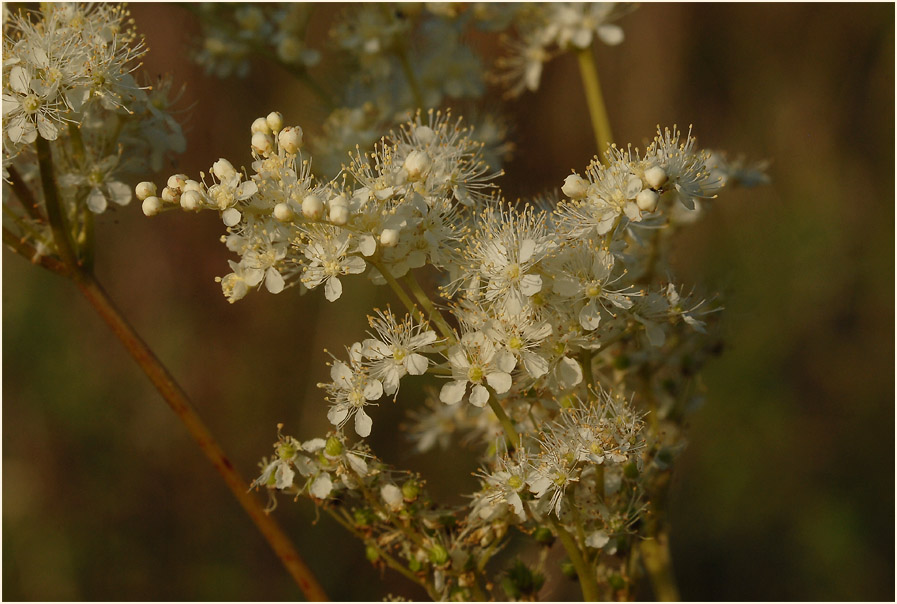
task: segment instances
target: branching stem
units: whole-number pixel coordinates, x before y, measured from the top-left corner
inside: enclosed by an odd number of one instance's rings
[[[599,159],[607,163],[605,153],[609,144],[613,142],[613,137],[603,97],[594,56],[593,46],[578,51],[577,55],[581,77],[586,97],[598,152]]]

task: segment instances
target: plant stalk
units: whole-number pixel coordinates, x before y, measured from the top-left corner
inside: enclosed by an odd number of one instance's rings
[[[578,546],[571,534],[552,517],[548,515],[548,520],[557,533],[559,538],[569,557],[577,573],[581,588],[583,597],[583,601],[600,601],[600,596],[597,581],[594,570],[588,565],[582,556]]]
[[[605,153],[609,144],[613,142],[613,138],[609,120],[604,102],[593,51],[593,46],[577,51],[577,55],[581,76],[588,106],[598,152],[598,157],[606,164],[608,163]]]

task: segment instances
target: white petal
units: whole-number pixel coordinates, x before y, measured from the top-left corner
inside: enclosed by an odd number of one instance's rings
[[[624,33],[622,28],[617,25],[611,24],[603,24],[597,30],[597,35],[606,45],[614,46],[623,42],[624,38]]]
[[[56,125],[49,120],[42,114],[37,114],[37,128],[42,138],[52,141],[57,139],[58,135],[58,129]]]
[[[502,394],[508,391],[512,384],[512,379],[510,373],[500,372],[494,372],[486,375],[486,381],[498,394]]]
[[[363,477],[367,475],[368,471],[368,467],[364,459],[352,453],[347,453],[346,458],[350,466],[358,475]]]
[[[372,235],[368,234],[361,236],[358,244],[358,248],[365,257],[370,256],[375,253],[377,245],[376,246],[376,241]]]
[[[404,361],[404,366],[410,375],[422,375],[426,372],[429,362],[429,360],[425,356],[415,353],[408,356]]]
[[[479,384],[473,386],[469,400],[474,405],[478,407],[484,407],[488,401],[489,397],[488,389]]]
[[[337,405],[339,406],[334,406],[329,409],[327,415],[328,419],[333,425],[338,426],[342,424],[346,419],[348,415],[348,408],[344,405]]]
[[[546,373],[549,368],[549,364],[547,360],[537,354],[528,352],[523,352],[523,364],[525,369],[531,377],[536,378],[540,377]]]
[[[601,317],[601,310],[598,304],[593,299],[579,311],[579,321],[582,327],[587,330],[594,330],[599,326]]]
[[[495,364],[502,372],[509,373],[516,367],[517,359],[513,354],[505,350],[502,350],[495,355]]]
[[[542,287],[542,280],[539,275],[531,274],[526,274],[520,280],[520,289],[523,294],[527,296],[531,296],[539,292]]]
[[[585,544],[589,547],[599,549],[606,545],[610,540],[609,536],[603,531],[599,530],[590,534],[586,539]]]
[[[285,281],[281,275],[274,267],[270,267],[266,272],[265,285],[267,289],[270,293],[275,294],[282,292],[285,285]]]
[[[98,214],[104,212],[107,207],[107,201],[105,196],[98,187],[94,187],[87,196],[86,201],[88,208],[93,212]]]
[[[301,447],[304,451],[309,452],[315,452],[322,449],[326,446],[326,441],[322,438],[315,438],[302,443]]]
[[[342,262],[343,272],[346,274],[359,274],[365,271],[367,265],[363,259],[356,256],[345,258]]]
[[[343,361],[335,361],[331,368],[331,378],[340,388],[345,389],[350,388],[353,375],[352,371]]]
[[[234,226],[240,222],[241,218],[241,213],[235,208],[227,208],[221,215],[223,221],[226,226],[230,227]]]
[[[275,484],[276,488],[281,489],[286,488],[292,485],[295,473],[287,463],[283,462],[278,464],[277,470],[275,472],[276,483]]]
[[[132,189],[127,184],[120,182],[115,181],[107,183],[107,187],[112,199],[112,201],[119,205],[127,205],[132,200]]]
[[[526,239],[521,242],[520,247],[518,259],[520,263],[524,263],[530,260],[536,248],[536,242],[531,239]]]
[[[30,76],[24,67],[17,65],[12,68],[8,77],[8,82],[11,88],[16,92],[22,94],[28,94],[30,91]]]
[[[338,277],[332,276],[325,282],[325,297],[328,301],[332,302],[336,300],[341,296],[342,290],[342,285]]]
[[[385,484],[381,489],[381,496],[386,504],[393,508],[400,508],[403,504],[403,497],[401,489],[395,485],[391,484]]]
[[[663,346],[665,339],[665,333],[662,327],[653,322],[645,320],[643,321],[648,339],[652,346],[659,347]]]
[[[372,419],[365,413],[363,409],[359,409],[355,416],[355,430],[358,435],[364,438],[370,435],[372,427]]]
[[[581,289],[580,282],[569,277],[559,277],[554,280],[553,288],[556,293],[563,296],[573,296],[579,293],[580,289]]]
[[[443,403],[450,404],[457,404],[463,397],[466,391],[467,381],[452,381],[443,386],[440,392],[440,399]]]
[[[564,389],[570,388],[578,384],[582,381],[582,371],[580,365],[574,360],[567,357],[562,358],[557,367],[556,372],[559,385]]]
[[[313,482],[309,489],[310,494],[314,497],[320,499],[325,499],[331,493],[333,486],[332,481],[328,473],[322,473]]]
[[[379,399],[383,393],[383,388],[381,382],[375,379],[369,381],[365,386],[363,393],[365,399],[373,401]]]

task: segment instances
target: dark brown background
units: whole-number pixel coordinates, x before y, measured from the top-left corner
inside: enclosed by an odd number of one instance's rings
[[[692,421],[690,445],[676,470],[672,546],[683,598],[705,600],[888,600],[894,598],[894,171],[894,6],[889,4],[648,5],[624,18],[625,44],[597,51],[606,98],[617,141],[641,144],[659,124],[694,125],[700,144],[772,159],[773,187],[727,195],[675,248],[680,281],[709,284],[725,292],[727,351],[706,373],[711,399]],[[3,251],[3,595],[6,600],[282,600],[302,597],[178,422],[104,326],[70,285]],[[390,298],[359,280],[346,279],[344,297],[333,305],[316,296],[254,294],[229,306],[212,277],[228,272],[218,217],[172,213],[146,220],[136,204],[98,220],[97,272],[115,299],[176,375],[244,476],[253,476],[260,457],[269,453],[277,421],[301,439],[326,431],[325,407],[314,384],[327,377],[321,348],[335,350],[361,336],[366,311]],[[247,80],[215,81],[187,62],[185,49],[198,38],[194,16],[174,5],[136,4],[131,9],[152,50],[145,62],[150,73],[170,72],[188,87],[183,104],[196,103],[188,127],[188,150],[176,168],[194,176],[219,157],[246,164],[250,122],[273,109],[313,132],[323,112],[277,68],[259,64]],[[510,199],[558,187],[571,169],[583,170],[593,153],[588,117],[574,57],[563,57],[547,65],[541,91],[506,106],[516,122],[517,155],[501,185]],[[378,599],[388,592],[423,597],[392,572],[381,576],[365,563],[361,546],[307,503],[283,500],[277,513],[334,600]],[[473,456],[465,453],[410,458],[395,433],[403,401],[376,409],[373,446],[388,461],[436,476],[459,473],[458,482],[429,485],[442,496],[472,487]],[[567,587],[549,582],[545,598],[573,597]],[[333,7],[320,8],[314,22],[321,32]],[[406,406],[415,393],[402,387]],[[490,40],[475,42],[490,53]],[[327,81],[326,64],[316,75]]]

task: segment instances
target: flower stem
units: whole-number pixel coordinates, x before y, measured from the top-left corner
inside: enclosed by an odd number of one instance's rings
[[[488,403],[498,419],[512,448],[519,448],[519,437],[513,423],[500,404],[492,391],[490,389]]]
[[[649,539],[642,542],[639,548],[645,567],[648,572],[657,601],[669,602],[680,601],[680,597],[673,573],[668,534],[665,529],[656,533],[653,539]]]
[[[451,341],[456,340],[454,331],[446,321],[442,314],[433,304],[429,297],[414,277],[412,273],[410,272],[405,275],[404,279],[412,293],[426,312],[430,320],[434,322],[444,337]]]
[[[79,263],[71,242],[71,232],[56,186],[50,147],[46,140],[37,137],[38,158],[46,209],[60,260],[47,267],[70,278],[121,342],[181,421],[205,455],[223,478],[228,487],[282,562],[309,601],[326,601],[327,597],[319,583],[274,519],[267,515],[251,493],[248,485],[241,477],[193,408],[187,396],[168,371],[117,308],[91,272]]]
[[[608,146],[613,140],[610,124],[603,98],[592,46],[578,51],[577,55],[581,77],[587,101],[599,157],[607,164],[607,160],[604,154]]]
[[[368,260],[384,278],[411,314],[420,313],[422,316],[423,314],[415,305],[412,300],[393,276],[389,272],[385,266],[380,262],[369,258]]]
[[[582,556],[579,548],[571,534],[552,517],[549,515],[548,520],[556,532],[572,563],[577,573],[581,588],[583,597],[583,601],[599,601],[600,597],[597,579],[593,570],[585,561]]]

